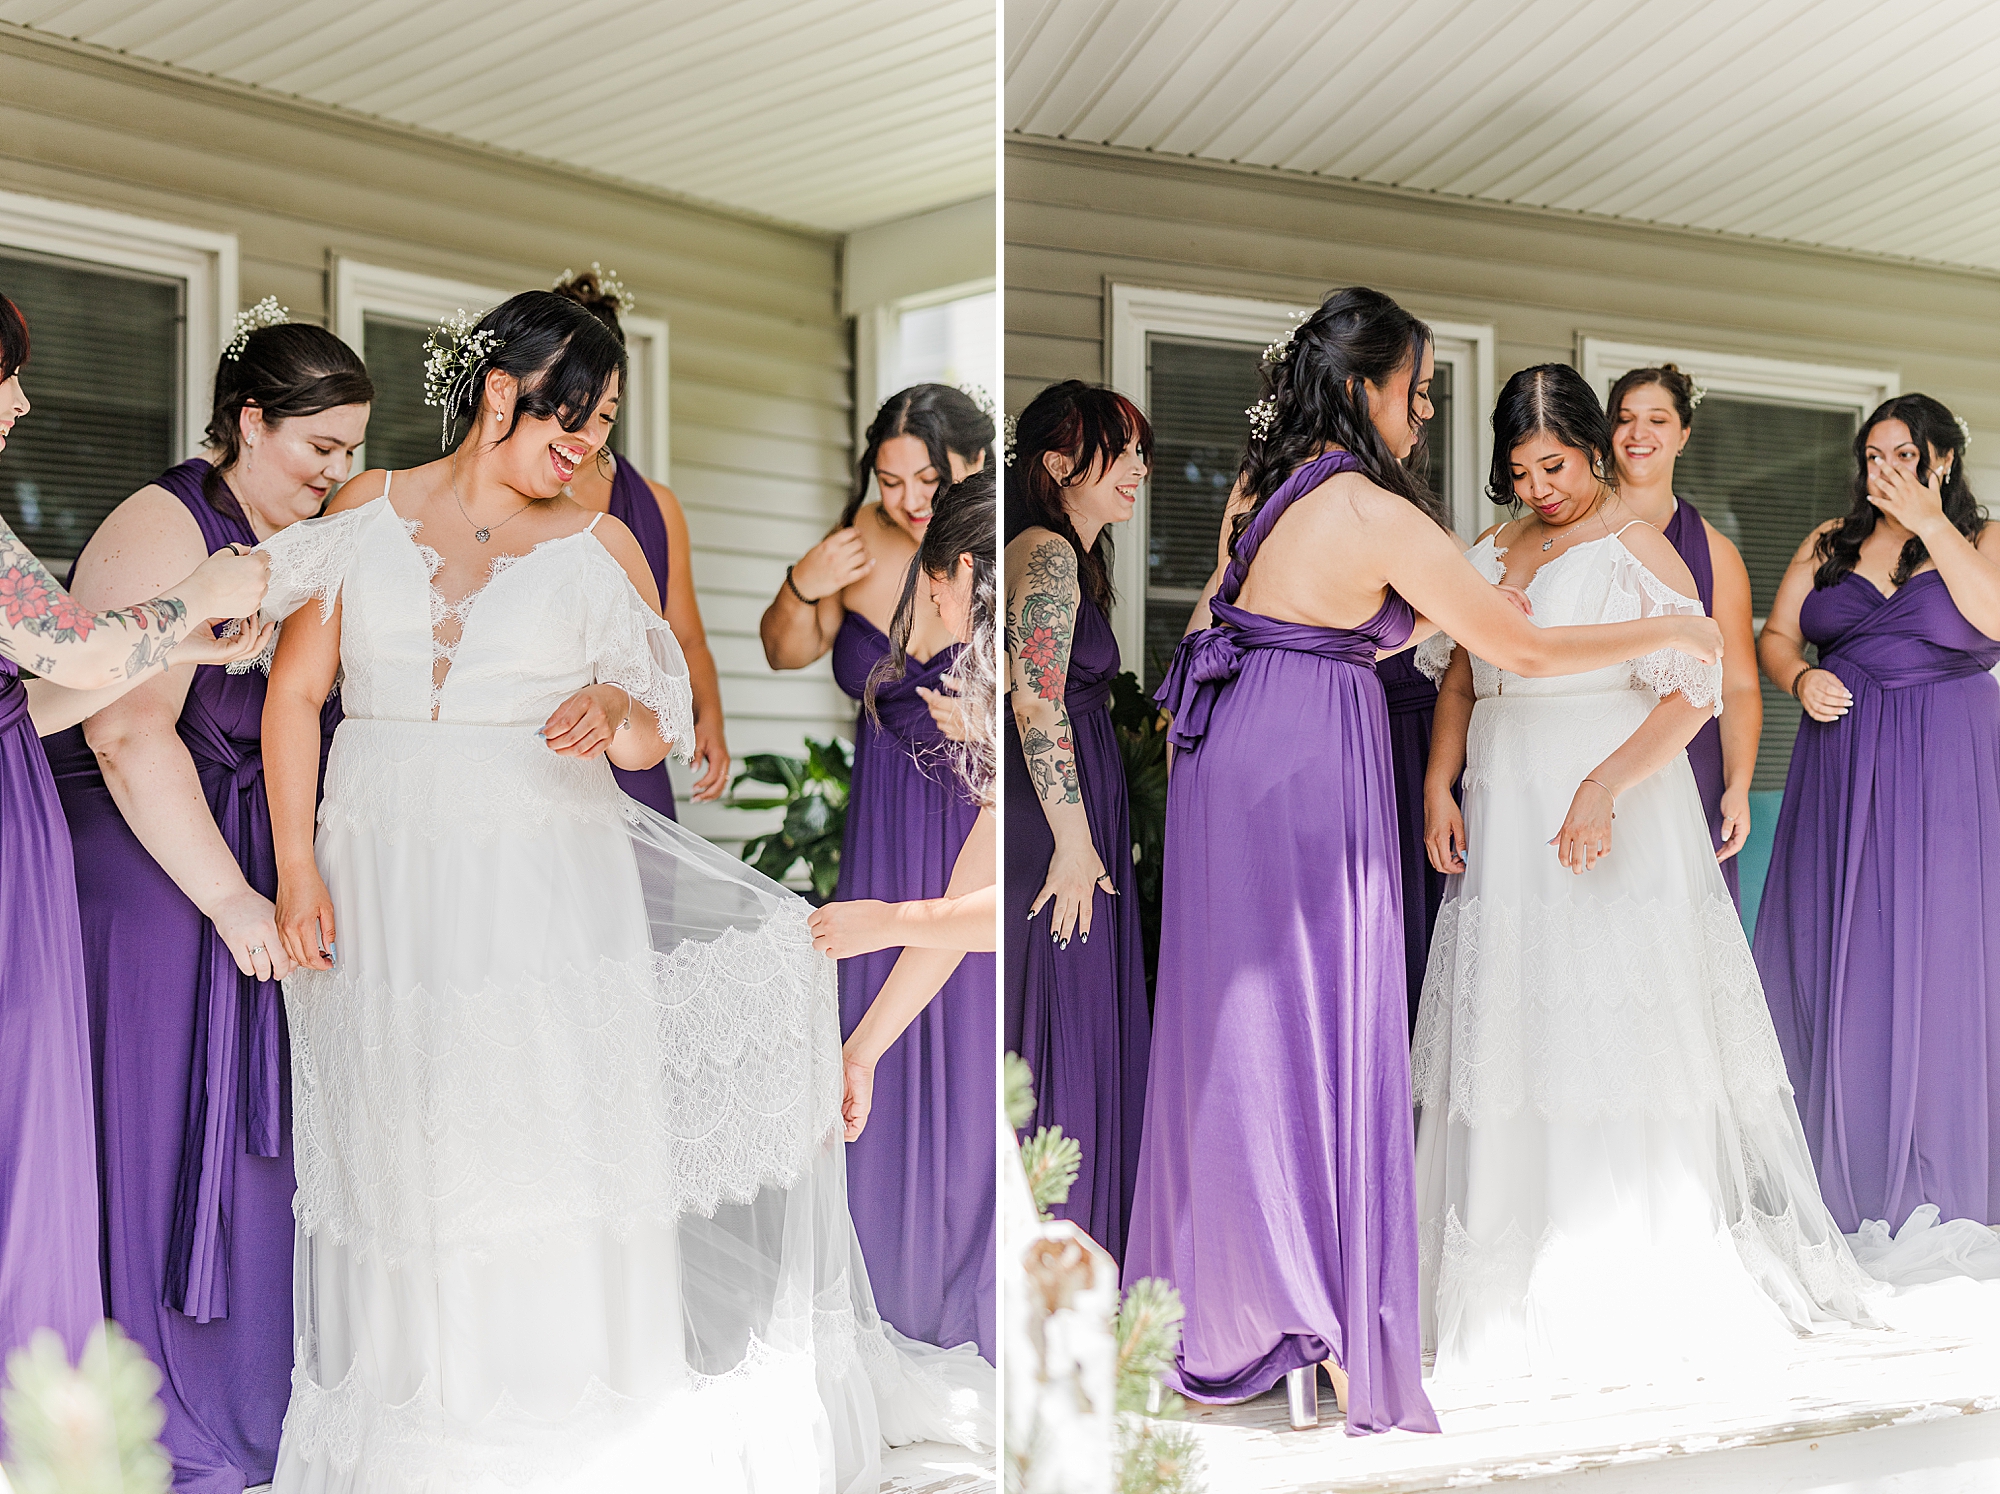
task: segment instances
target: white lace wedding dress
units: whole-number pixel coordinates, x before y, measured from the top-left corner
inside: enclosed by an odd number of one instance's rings
[[[846,1205],[834,964],[812,951],[802,901],[619,791],[606,761],[556,757],[536,733],[555,706],[589,682],[618,683],[680,749],[692,739],[688,673],[674,638],[595,535],[584,531],[494,561],[488,583],[454,605],[433,584],[440,562],[390,504],[381,499],[275,536],[269,614],[339,603],[345,719],[332,744],[315,848],[337,918],[336,966],[287,980],[297,1177],[296,1361],[274,1485],[279,1494],[499,1490],[873,1491],[883,1445],[926,1438],[992,1445],[993,1373],[970,1347],[950,1354],[898,1338],[876,1316]]]
[[[1716,862],[1691,769],[1684,754],[1618,797],[1610,857],[1579,876],[1561,866],[1550,844],[1581,781],[1671,693],[1720,710],[1721,669],[1669,651],[1587,674],[1528,680],[1472,658],[1475,697],[1462,784],[1467,869],[1446,882],[1413,1041],[1424,1334],[1440,1380],[1489,1380],[1529,1373],[1575,1379],[1676,1374],[1788,1350],[1801,1330],[1875,1320],[1865,1299],[1874,1292],[1824,1208],[1752,957]],[[1665,586],[1615,536],[1578,545],[1543,566],[1527,590],[1541,626],[1613,622],[1702,609]],[[1438,636],[1419,647],[1417,664],[1436,679],[1450,660],[1452,640]],[[1504,554],[1487,538],[1467,554],[1488,581],[1500,581]]]

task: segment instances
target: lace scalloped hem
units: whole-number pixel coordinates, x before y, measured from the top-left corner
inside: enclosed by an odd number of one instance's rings
[[[581,970],[461,988],[397,990],[344,969],[301,972],[286,983],[293,1058],[298,1227],[393,1261],[412,1251],[477,1251],[493,1241],[565,1235],[585,1221],[627,1233],[633,1225],[750,1201],[763,1189],[788,1187],[839,1135],[840,1074],[831,966],[794,930],[764,927]]]
[[[1791,1092],[1757,972],[1732,903],[1713,894],[1696,911],[1672,902],[1449,898],[1440,909],[1412,1046],[1413,1096],[1421,1108],[1448,1106],[1448,1118],[1475,1126],[1530,1110],[1546,1119],[1572,1121],[1640,1113],[1683,1116],[1728,1102],[1769,1103]]]

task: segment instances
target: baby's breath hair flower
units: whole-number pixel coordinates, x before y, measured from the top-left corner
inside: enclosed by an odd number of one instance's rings
[[[480,365],[504,344],[492,331],[477,329],[477,319],[461,308],[434,328],[426,340],[424,403],[442,408],[441,445],[448,447],[452,417],[460,399],[466,396],[474,375]]]
[[[1288,359],[1298,329],[1303,323],[1309,313],[1297,312],[1292,315],[1293,324],[1286,332],[1266,346],[1262,356],[1264,362],[1271,364],[1281,364]]]
[[[1274,399],[1267,397],[1256,402],[1246,410],[1253,436],[1261,440],[1267,437],[1275,419],[1276,411],[1276,404]]]
[[[614,302],[619,312],[631,312],[636,305],[636,299],[619,278],[616,272],[605,270],[598,261],[591,261],[590,271],[595,279],[599,294],[604,299]],[[552,283],[552,288],[559,288],[576,278],[574,272],[567,267]]]
[[[982,386],[975,383],[968,382],[957,385],[959,391],[967,396],[989,420],[997,423],[999,417],[996,403],[990,393]]]
[[[1708,393],[1706,386],[1690,378],[1690,387],[1689,406],[1691,410],[1699,407]]]
[[[1018,427],[1018,419],[1012,415],[1004,415],[1001,420],[1003,443],[1002,464],[1011,467],[1015,461]]]
[[[231,337],[222,356],[229,361],[237,361],[247,346],[248,339],[254,331],[287,323],[291,319],[288,309],[280,305],[275,296],[266,296],[250,308],[237,314],[233,323]]]
[[[1954,415],[1954,421],[1961,437],[1961,444],[1969,446],[1970,438],[1970,430],[1968,422],[1962,417]]]

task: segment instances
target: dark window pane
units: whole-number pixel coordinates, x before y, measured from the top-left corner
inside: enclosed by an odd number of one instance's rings
[[[1851,412],[1731,396],[1711,395],[1701,404],[1688,445],[1676,467],[1678,492],[1696,505],[1707,520],[1738,546],[1751,579],[1754,615],[1766,617],[1785,570],[1802,539],[1818,524],[1844,513],[1848,507],[1855,415]],[[1765,718],[1753,787],[1759,790],[1782,790],[1801,711],[1789,695],[1763,682]]]
[[[1453,417],[1452,364],[1438,361],[1435,365],[1430,392],[1434,415],[1425,427],[1426,477],[1430,490],[1442,500],[1449,514],[1451,498],[1449,474],[1451,470]]]
[[[19,537],[60,578],[108,511],[174,463],[179,452],[182,283],[8,250],[0,256],[0,289],[19,306],[29,325],[33,350],[21,378],[32,408],[11,433],[0,459],[0,511]]]
[[[1149,416],[1157,439],[1149,488],[1149,531],[1147,535],[1146,660],[1131,662],[1150,690],[1162,677],[1194,603],[1213,570],[1221,515],[1238,471],[1248,434],[1247,408],[1260,396],[1260,346],[1188,342],[1154,337],[1149,344]]]
[[[423,402],[425,350],[429,327],[370,317],[365,320],[363,357],[377,394],[369,418],[365,458],[371,468],[402,470],[436,460],[441,454],[441,411]]]

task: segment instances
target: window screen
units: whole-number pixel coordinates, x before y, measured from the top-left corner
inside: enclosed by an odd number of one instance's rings
[[[1853,463],[1851,445],[1858,420],[1852,411],[1710,394],[1698,409],[1692,436],[1676,467],[1676,488],[1700,509],[1704,517],[1738,546],[1750,576],[1755,618],[1765,618],[1790,559],[1805,536],[1817,525],[1847,511]],[[1764,724],[1753,788],[1782,791],[1802,710],[1790,696],[1763,681]]]
[[[183,282],[85,264],[0,251],[0,289],[19,306],[29,326],[33,349],[21,379],[32,408],[13,430],[0,460],[0,511],[19,538],[60,578],[110,509],[158,476],[180,456]]]
[[[1150,482],[1145,611],[1146,659],[1127,663],[1151,691],[1163,676],[1194,605],[1215,566],[1219,526],[1248,438],[1247,408],[1259,397],[1261,345],[1182,342],[1156,337],[1149,341],[1149,415],[1156,441]]]

